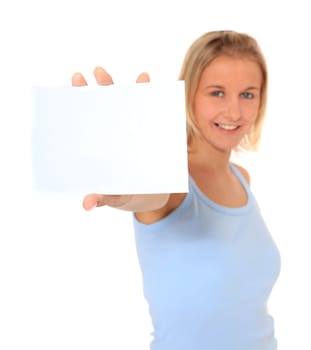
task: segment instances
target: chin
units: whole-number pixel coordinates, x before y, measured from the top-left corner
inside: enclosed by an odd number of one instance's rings
[[[240,142],[240,141],[236,142],[224,143],[220,144],[220,143],[214,145],[214,147],[221,151],[226,152],[230,152],[234,149],[235,149],[239,146]]]

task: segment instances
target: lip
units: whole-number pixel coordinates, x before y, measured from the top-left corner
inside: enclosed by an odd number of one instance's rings
[[[237,132],[241,129],[241,125],[226,124],[228,125],[236,127],[235,129],[225,129],[220,127],[219,125],[223,123],[214,123],[215,128],[221,132],[228,134],[233,134]],[[226,125],[225,123],[224,125]]]

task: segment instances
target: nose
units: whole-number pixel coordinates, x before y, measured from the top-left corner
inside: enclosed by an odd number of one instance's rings
[[[240,99],[236,97],[228,97],[226,101],[226,106],[225,111],[226,109],[226,115],[225,115],[227,119],[235,122],[239,120],[241,117],[241,112]]]

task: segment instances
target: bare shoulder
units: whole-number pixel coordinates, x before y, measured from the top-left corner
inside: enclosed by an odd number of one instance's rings
[[[170,194],[169,200],[167,202],[163,207],[156,210],[141,212],[136,212],[135,215],[138,221],[145,224],[151,224],[156,222],[162,219],[167,216],[177,208],[181,203],[184,199],[186,195],[186,193],[180,193],[176,194]]]
[[[235,163],[233,163],[236,168],[240,171],[244,178],[247,182],[249,185],[250,183],[250,176],[247,170],[243,167]]]

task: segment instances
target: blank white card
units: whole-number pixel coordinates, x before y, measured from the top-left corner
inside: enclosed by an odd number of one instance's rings
[[[33,87],[33,123],[32,144],[34,187],[40,191],[115,194],[166,193],[188,192],[187,142],[184,81],[177,81],[166,83],[141,83],[137,84],[85,87]]]

